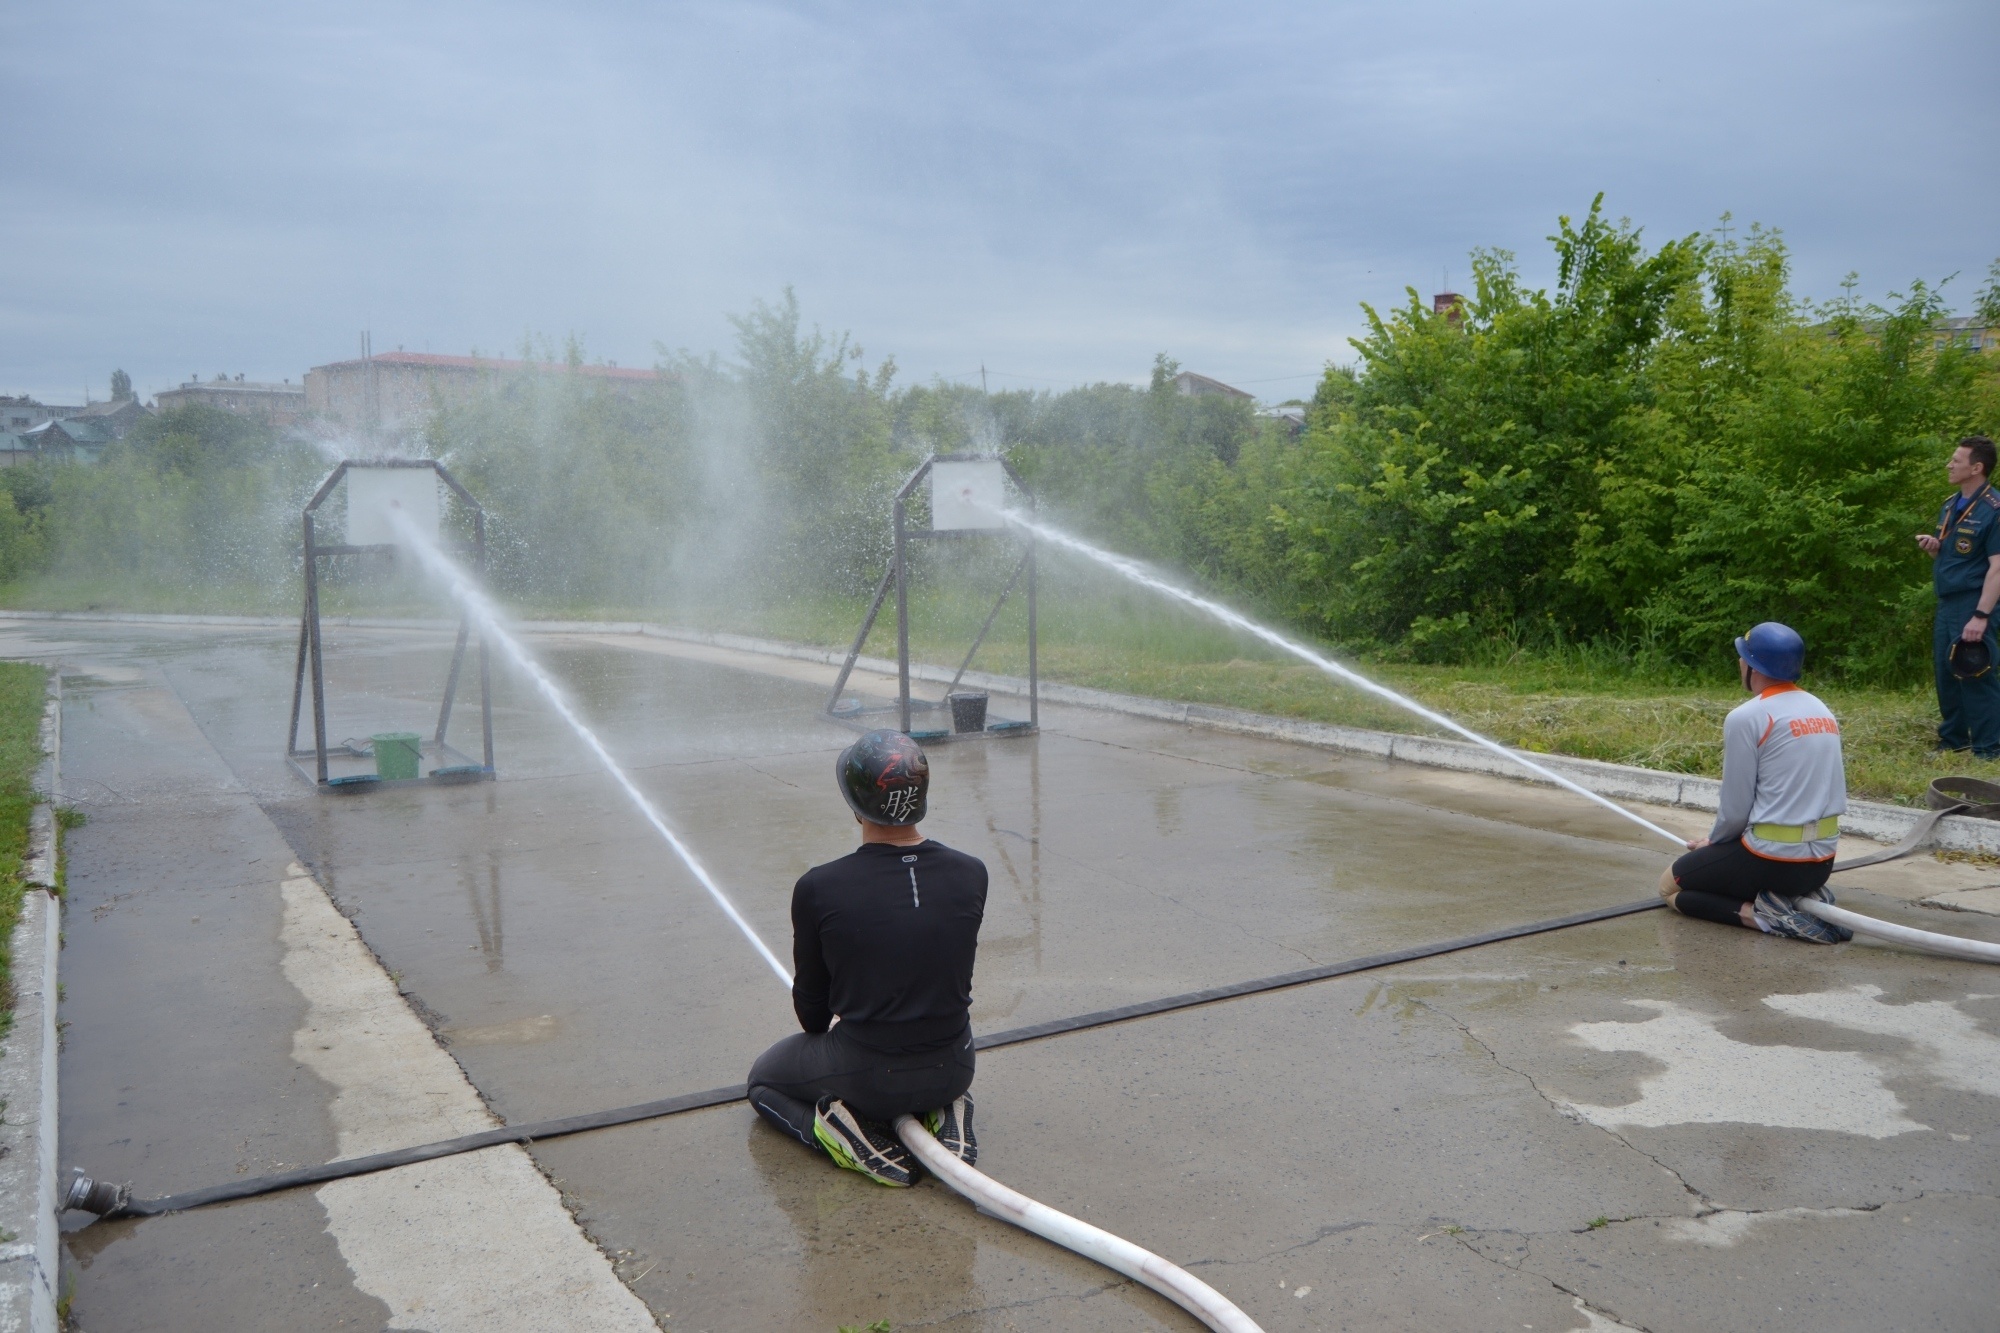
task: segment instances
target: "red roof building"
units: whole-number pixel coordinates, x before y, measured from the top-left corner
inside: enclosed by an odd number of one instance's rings
[[[305,407],[310,412],[373,437],[415,429],[435,406],[464,400],[476,392],[523,374],[569,374],[604,384],[616,391],[627,392],[668,379],[660,371],[603,365],[586,365],[396,351],[311,368],[304,377]]]

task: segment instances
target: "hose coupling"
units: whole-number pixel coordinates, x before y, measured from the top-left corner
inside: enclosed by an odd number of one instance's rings
[[[62,1210],[74,1209],[94,1214],[101,1218],[117,1214],[131,1201],[131,1183],[115,1183],[107,1181],[95,1181],[76,1168],[63,1198]]]

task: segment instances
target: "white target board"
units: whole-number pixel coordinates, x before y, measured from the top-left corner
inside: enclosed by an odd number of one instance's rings
[[[403,545],[408,539],[399,518],[434,543],[438,536],[440,517],[437,474],[432,467],[391,467],[351,465],[347,473],[347,542],[351,545]]]
[[[998,459],[981,459],[969,461],[935,462],[931,468],[932,530],[937,531],[987,530],[1005,528],[1006,522],[1001,512],[1006,503],[1004,466]]]

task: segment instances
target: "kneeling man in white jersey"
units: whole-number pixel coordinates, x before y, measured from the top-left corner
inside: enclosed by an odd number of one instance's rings
[[[1800,897],[1834,903],[1827,882],[1835,854],[1840,816],[1845,810],[1844,765],[1838,724],[1823,701],[1795,685],[1803,667],[1804,640],[1786,625],[1767,621],[1735,641],[1742,684],[1754,697],[1729,713],[1724,725],[1724,768],[1718,812],[1709,837],[1689,842],[1690,853],[1677,859],[1661,878],[1660,891],[1670,905],[1684,915],[1819,943],[1844,943],[1852,933],[1796,909]]]

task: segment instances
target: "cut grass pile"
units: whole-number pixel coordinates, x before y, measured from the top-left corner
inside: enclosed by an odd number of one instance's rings
[[[40,724],[45,704],[47,673],[44,667],[30,663],[0,663],[0,999],[4,999],[5,1011],[0,1016],[0,1035],[11,1025],[12,1003],[10,941],[22,901],[21,862],[26,850],[30,815],[35,799],[33,779],[43,757],[40,742]]]

